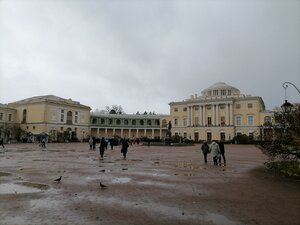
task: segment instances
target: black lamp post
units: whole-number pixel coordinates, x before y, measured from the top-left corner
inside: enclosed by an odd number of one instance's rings
[[[284,82],[282,85],[285,90],[285,101],[281,106],[282,109],[284,113],[290,113],[293,107],[293,103],[292,105],[291,103],[287,101],[286,90],[288,86],[288,84],[292,85],[298,92],[300,95],[300,91],[293,83],[289,82]]]

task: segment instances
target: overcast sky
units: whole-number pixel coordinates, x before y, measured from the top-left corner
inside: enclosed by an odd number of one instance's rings
[[[105,109],[105,106],[121,105],[126,113],[144,112],[169,113],[169,102],[188,99],[194,93],[200,95],[202,90],[218,82],[224,82],[239,89],[242,94],[249,94],[262,97],[268,110],[282,104],[286,95],[282,83],[289,80],[300,89],[300,0],[0,0],[0,103],[7,103],[30,97],[50,94],[65,98],[70,98],[94,109]],[[294,87],[287,87],[287,99],[292,102],[300,102],[300,95]]]

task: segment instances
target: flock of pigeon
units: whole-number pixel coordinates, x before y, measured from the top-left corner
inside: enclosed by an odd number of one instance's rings
[[[107,187],[107,186],[103,184],[100,182],[99,185],[100,183],[100,188],[103,189]],[[61,181],[62,177],[61,175],[60,177],[54,180],[55,181],[59,183]]]

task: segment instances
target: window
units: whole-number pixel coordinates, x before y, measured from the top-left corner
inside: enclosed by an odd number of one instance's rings
[[[112,125],[113,124],[113,120],[111,119],[109,119],[109,125]]]
[[[178,112],[178,108],[174,108],[174,112]]]
[[[225,90],[221,90],[221,95],[224,96],[226,95],[226,88]]]
[[[64,122],[64,110],[61,110],[61,122]]]
[[[185,131],[183,134],[184,139],[185,138],[187,138],[187,133]]]
[[[220,109],[225,109],[225,107],[226,106],[222,105],[221,104]]]
[[[240,109],[241,107],[241,105],[240,104],[236,104],[236,109]]]
[[[72,125],[73,123],[72,118],[73,120],[73,113],[70,111],[68,111],[67,114],[67,124]]]
[[[121,123],[120,119],[117,119],[116,122],[117,125],[120,125]]]
[[[3,118],[3,112],[0,112],[0,119],[2,122]]]
[[[212,118],[210,117],[208,117],[208,125],[211,126],[212,124]]]
[[[189,118],[185,117],[183,119],[183,126],[187,126],[188,124],[188,119]]]
[[[124,125],[128,125],[128,120],[126,118],[124,121]]]
[[[253,104],[252,103],[248,103],[248,108],[253,108]]]
[[[35,128],[37,127],[33,126],[33,130],[37,129]]]
[[[254,117],[251,115],[249,115],[248,118],[248,125],[253,125],[253,123]]]
[[[22,123],[26,123],[27,114],[27,110],[25,109],[24,108],[23,113]]]
[[[9,114],[9,116],[8,121],[12,121],[12,114]]]
[[[75,123],[78,123],[78,112],[75,112]]]
[[[270,116],[266,116],[265,118],[264,116],[264,123],[271,123],[271,117]]]
[[[95,118],[93,118],[92,123],[95,124],[97,123],[97,119]]]
[[[136,120],[132,120],[132,125],[136,125]]]
[[[195,106],[194,109],[196,111],[198,111],[199,110],[199,106]]]
[[[144,120],[140,120],[140,125],[143,126],[144,124]]]
[[[147,120],[147,125],[149,126],[153,125],[152,124],[151,120]]]
[[[160,124],[160,120],[155,120],[155,125],[159,126]]]
[[[225,126],[225,117],[223,116],[221,116],[221,126]]]
[[[184,112],[187,111],[187,107],[184,107],[183,110]]]
[[[105,124],[105,119],[103,118],[101,118],[100,122],[102,123],[100,124]]]
[[[228,90],[228,95],[231,95],[231,90]]]
[[[178,126],[178,119],[176,117],[174,120],[174,126]]]
[[[211,110],[211,106],[209,106],[208,105],[207,110]]]
[[[237,126],[241,125],[241,116],[237,116],[236,119],[236,124]]]

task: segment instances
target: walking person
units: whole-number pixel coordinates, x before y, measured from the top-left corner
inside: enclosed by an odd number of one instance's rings
[[[209,152],[209,146],[207,142],[208,141],[204,141],[201,147],[202,153],[203,151],[204,161],[206,165],[207,163],[207,155]]]
[[[4,143],[4,141],[2,137],[0,140],[0,147],[1,145],[4,149],[5,148]]]
[[[89,143],[90,149],[91,151],[93,147],[93,140],[92,135],[89,139]]]
[[[122,144],[121,152],[123,155],[123,159],[126,159],[126,155],[128,150],[129,145],[126,139],[123,139]]]
[[[221,155],[219,158],[219,164],[221,167],[221,157],[222,155],[223,161],[224,166],[226,166],[225,149],[224,144],[224,140],[220,140],[219,144],[220,152]]]
[[[106,142],[104,137],[101,138],[103,139],[101,139],[99,148],[100,154],[101,159],[103,159],[103,157],[106,145]]]
[[[214,165],[216,166],[218,165],[218,161],[220,156],[220,149],[218,143],[216,141],[212,141],[212,142],[209,148],[209,152],[212,154],[213,160]]]

